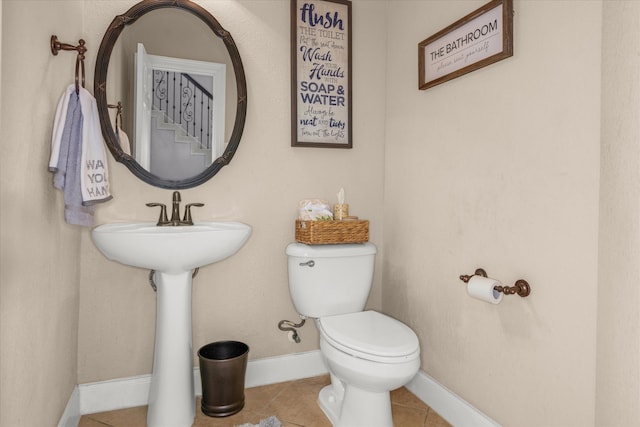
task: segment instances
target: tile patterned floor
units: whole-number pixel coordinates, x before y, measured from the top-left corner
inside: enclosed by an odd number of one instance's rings
[[[193,427],[231,427],[247,423],[256,424],[263,419],[275,414],[285,427],[332,427],[317,404],[319,390],[330,382],[328,375],[323,376],[245,389],[245,406],[243,410],[232,416],[224,418],[214,418],[204,415],[200,410],[200,401],[198,397],[196,417]],[[446,421],[405,388],[401,388],[391,393],[394,422],[396,427],[451,427]],[[140,407],[87,415],[81,418],[79,427],[145,427],[147,407]]]

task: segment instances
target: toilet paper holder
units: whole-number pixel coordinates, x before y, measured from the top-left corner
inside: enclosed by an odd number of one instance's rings
[[[514,286],[495,286],[494,288],[496,291],[501,292],[506,295],[511,295],[516,294],[522,297],[526,297],[530,294],[531,290],[530,286],[526,280],[520,279],[515,282]],[[473,275],[462,275],[459,277],[463,282],[468,283],[472,276],[477,275],[484,277],[488,277],[486,271],[481,268],[477,268]]]

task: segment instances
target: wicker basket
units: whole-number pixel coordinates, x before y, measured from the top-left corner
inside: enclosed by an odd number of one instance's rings
[[[295,231],[295,238],[297,242],[308,244],[331,244],[354,243],[361,243],[369,241],[369,220],[363,220],[327,221],[308,221],[296,220]]]

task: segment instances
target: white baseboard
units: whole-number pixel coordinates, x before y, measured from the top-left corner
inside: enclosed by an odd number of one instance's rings
[[[319,350],[302,353],[297,353],[267,358],[258,359],[249,361],[246,374],[245,383],[246,387],[253,387],[306,378],[327,374],[328,370]],[[200,384],[198,372],[198,379],[197,383]]]
[[[81,415],[147,405],[148,396],[151,379],[150,375],[139,376],[78,385],[74,390],[58,427],[77,427]],[[501,427],[496,423],[423,372],[421,370],[406,387],[450,423],[457,427]],[[247,388],[322,375],[328,373],[319,350],[309,352],[292,354],[248,361],[245,383]],[[194,374],[195,394],[199,396],[202,392],[199,369],[195,367]]]
[[[456,427],[500,427],[500,425],[491,419],[431,377],[422,371],[419,371],[412,381],[405,386],[413,393],[452,425]]]
[[[58,424],[58,427],[77,427],[79,423],[81,415],[80,408],[80,400],[79,387],[75,386],[73,390],[64,412]]]
[[[147,405],[151,379],[151,375],[142,375],[133,377],[76,385],[58,427],[77,427],[81,415]],[[245,384],[247,388],[316,376],[328,373],[319,350],[309,352],[290,354],[281,356],[251,360],[248,363],[245,380]],[[202,391],[199,368],[195,367],[194,374],[195,395],[200,396]]]
[[[80,411],[81,415],[147,405],[151,380],[151,375],[142,375],[138,376],[78,385],[80,393]]]

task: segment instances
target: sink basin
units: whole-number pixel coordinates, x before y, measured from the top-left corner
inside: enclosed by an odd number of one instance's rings
[[[192,226],[166,226],[160,227],[151,222],[116,223],[104,224],[93,229],[92,236],[97,247],[108,259],[132,266],[174,274],[187,271],[223,260],[237,252],[248,239],[251,233],[251,226],[238,222],[197,222]]]
[[[92,229],[92,237],[95,244],[108,259],[131,266],[154,270],[153,277],[157,292],[155,346],[147,415],[147,427],[191,427],[195,417],[195,398],[191,320],[192,274],[191,270],[220,261],[236,253],[248,239],[251,233],[251,226],[237,222],[197,222],[192,226],[168,226],[160,227],[150,222],[134,222],[105,224]]]

